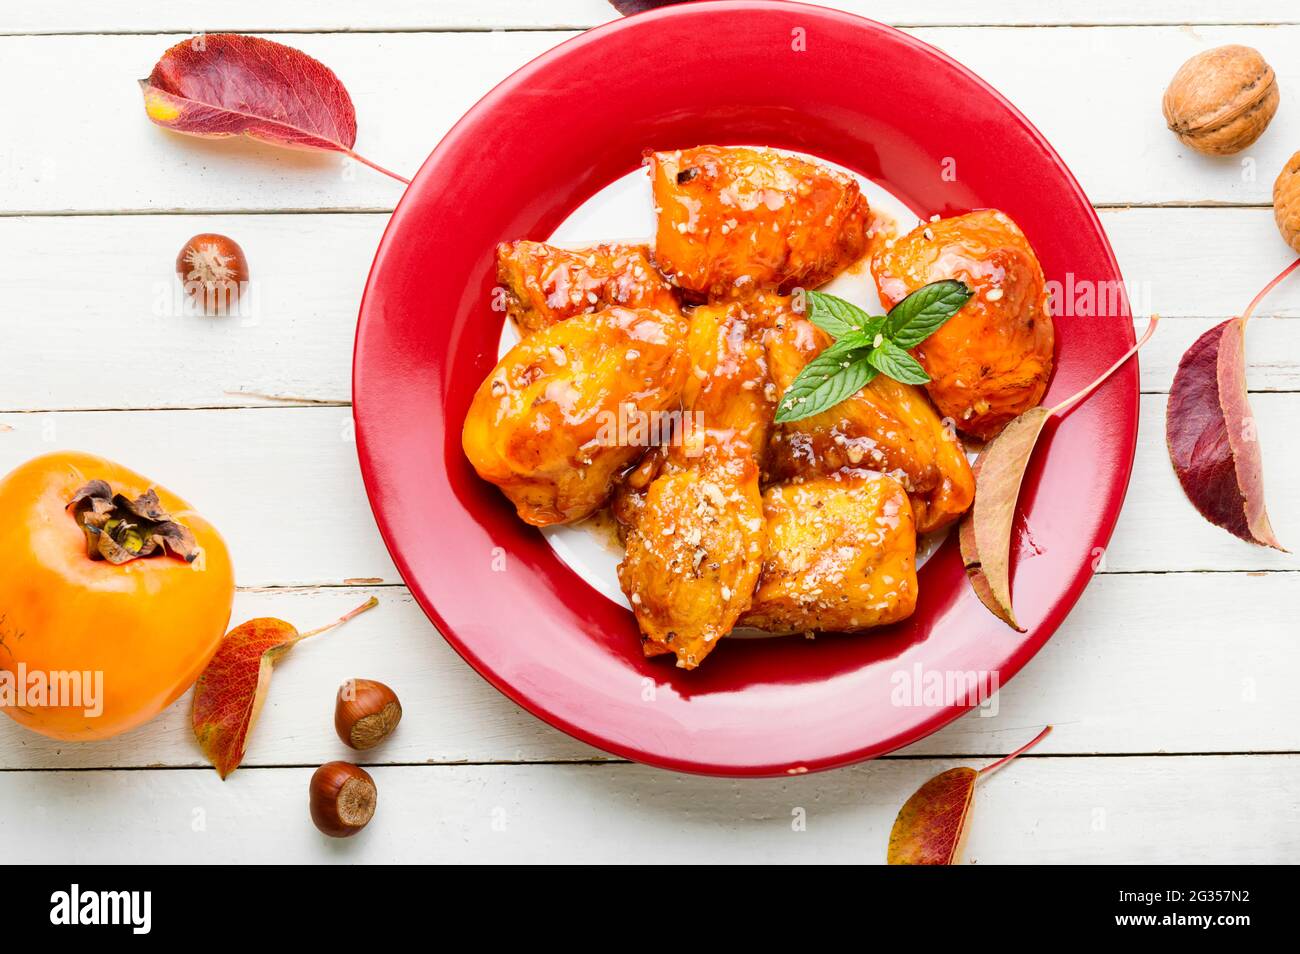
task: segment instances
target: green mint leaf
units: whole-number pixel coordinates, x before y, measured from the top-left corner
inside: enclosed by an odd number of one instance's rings
[[[849,350],[874,347],[874,341],[879,329],[868,328],[865,332],[854,330],[847,332],[825,349],[818,357],[824,356],[828,354],[841,354]]]
[[[884,334],[901,348],[908,349],[916,346],[937,330],[968,301],[973,292],[962,282],[950,279],[927,284],[903,299],[888,313]]]
[[[775,417],[775,423],[786,423],[812,416],[830,408],[856,393],[876,376],[877,370],[869,364],[870,347],[854,340],[850,342],[838,342],[825,350],[805,366],[780,399]]]
[[[920,363],[909,353],[887,338],[881,345],[868,353],[868,361],[874,369],[904,384],[923,385],[931,380]]]
[[[849,302],[829,294],[809,290],[806,294],[808,320],[836,339],[855,331],[862,331],[872,318],[866,312]]]

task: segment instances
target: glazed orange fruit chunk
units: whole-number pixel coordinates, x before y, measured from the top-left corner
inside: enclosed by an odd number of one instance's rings
[[[604,244],[582,249],[566,249],[534,241],[514,241],[497,246],[497,278],[505,293],[506,312],[525,336],[576,315],[592,312],[611,306],[650,308],[673,314],[679,310],[673,290],[654,265],[647,245]]]
[[[757,465],[749,453],[735,454],[721,448],[709,448],[701,458],[680,469],[671,469],[653,481],[626,540],[626,556],[617,571],[640,628],[646,655],[674,652],[679,667],[692,669],[700,664],[748,607],[763,563],[765,531]]]
[[[801,483],[772,485],[762,495],[767,531],[766,556],[750,609],[739,623],[775,633],[818,631],[850,632],[897,622],[911,615],[918,597],[915,564],[916,539],[911,507],[902,485],[890,476],[868,471],[845,471]]]
[[[925,284],[944,279],[958,279],[975,293],[956,315],[913,350],[932,380],[925,386],[936,406],[964,432],[987,441],[1018,415],[1039,403],[1045,393],[1053,366],[1054,331],[1043,272],[1032,247],[1018,226],[1004,212],[985,210],[922,224],[906,235],[875,250],[871,267],[883,302],[890,307]]]
[[[650,160],[656,220],[655,259],[669,279],[688,293],[713,300],[744,297],[756,291],[819,286],[865,255],[871,223],[868,202],[851,176],[805,160],[767,150],[738,147],[701,146],[691,149],[651,154]]]
[[[592,514],[609,500],[616,477],[645,453],[645,443],[628,436],[652,426],[656,416],[678,408],[689,367],[684,318],[651,310],[615,308],[568,319],[527,337],[504,356],[478,388],[463,426],[462,443],[466,456],[482,478],[497,485],[514,504],[523,521],[538,526],[577,521]]]

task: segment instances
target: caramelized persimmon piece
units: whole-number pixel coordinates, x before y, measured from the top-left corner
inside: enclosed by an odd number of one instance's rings
[[[655,256],[662,270],[679,288],[711,300],[743,297],[755,291],[819,286],[866,254],[871,218],[867,201],[853,177],[815,163],[768,150],[739,147],[700,146],[694,149],[655,153],[650,156],[653,194],[657,216]]]
[[[942,414],[953,419],[960,430],[986,440],[996,435],[1007,423],[1042,400],[1053,368],[1054,330],[1042,269],[1032,247],[1017,225],[1001,211],[986,210],[926,223],[874,253],[871,266],[882,300],[890,307],[925,284],[944,279],[960,279],[975,293],[956,315],[913,350],[932,380],[925,387]]]
[[[574,316],[613,306],[654,309],[675,315],[679,309],[672,288],[656,268],[645,245],[604,244],[589,248],[572,250],[532,241],[515,241],[497,246],[497,279],[505,291],[506,311],[524,336]]]
[[[636,462],[647,448],[642,437],[660,416],[678,408],[689,367],[684,319],[654,311],[612,308],[592,314],[577,316],[531,335],[508,352],[479,387],[465,421],[462,438],[465,453],[480,476],[500,487],[526,522],[540,526],[577,521],[606,504],[618,475]]]
[[[819,414],[775,427],[770,443],[765,478],[771,481],[801,480],[831,474],[842,469],[865,468],[890,473],[901,482],[911,498],[917,533],[927,533],[950,524],[968,509],[974,500],[975,480],[958,435],[944,423],[920,388],[899,382],[882,374],[846,400]],[[770,372],[779,394],[784,392],[807,363],[831,342],[829,336],[801,316],[788,312],[771,324],[765,334]]]
[[[674,652],[679,667],[692,669],[700,664],[748,607],[763,562],[765,533],[758,469],[751,456],[710,450],[683,469],[663,473],[652,483],[634,524],[627,530],[625,559],[618,567],[619,581],[631,604],[642,634],[646,655]]]
[[[851,632],[901,621],[913,613],[918,592],[915,568],[916,536],[910,504],[902,485],[890,476],[868,471],[842,471],[833,476],[768,487],[763,496],[767,536],[766,556],[750,609],[739,623],[779,634],[822,630]]]

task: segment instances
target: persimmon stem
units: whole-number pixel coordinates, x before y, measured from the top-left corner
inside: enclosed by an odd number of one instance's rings
[[[1243,327],[1249,319],[1257,306],[1275,287],[1300,266],[1300,257],[1284,269],[1255,296],[1241,316]]]
[[[1160,319],[1159,315],[1153,314],[1143,335],[1129,350],[1095,380],[1080,391],[1051,408],[1047,414],[1052,415],[1060,413],[1088,396],[1099,387],[1149,340],[1153,334]]]
[[[354,151],[350,150],[344,150],[345,154],[357,161],[377,171],[407,185],[412,181],[394,172],[371,161]]]
[[[321,627],[300,634],[297,641],[329,631],[345,623],[366,611],[378,605],[378,599],[372,596],[364,603],[345,614],[333,622]]]
[[[976,775],[981,776],[990,774],[1036,745],[1052,731],[1053,726],[1048,725],[1034,738],[1019,748],[991,764],[979,770]]]

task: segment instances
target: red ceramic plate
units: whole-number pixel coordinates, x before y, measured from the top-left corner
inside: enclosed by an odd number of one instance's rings
[[[723,775],[772,775],[830,768],[885,753],[931,733],[964,711],[965,705],[897,705],[890,692],[918,673],[988,672],[1007,682],[1051,636],[1088,582],[1121,508],[1136,443],[1139,377],[1132,363],[1045,435],[1023,489],[1013,594],[1025,635],[996,621],[969,591],[954,538],[922,569],[918,610],[905,624],[856,636],[728,641],[696,672],[642,657],[632,614],[599,595],[557,559],[539,532],[518,520],[500,492],[478,479],[460,451],[460,428],[475,389],[495,362],[503,317],[490,308],[496,242],[523,237],[543,240],[581,202],[640,163],[643,150],[688,147],[702,143],[761,144],[818,155],[878,181],[922,215],[997,206],[1017,220],[1036,247],[1049,280],[1118,284],[1121,275],[1085,193],[1041,134],[994,90],[944,54],[891,28],[844,13],[788,2],[703,3],[664,8],[586,32],[529,63],[486,95],[439,143],[403,198],[381,242],[362,304],[354,358],[354,396],[360,464],[376,519],[402,577],[447,641],[495,687],[550,724],[611,753],[671,769]],[[1057,318],[1057,367],[1047,401],[1071,394],[1111,364],[1134,340],[1122,294],[1117,315]]]

